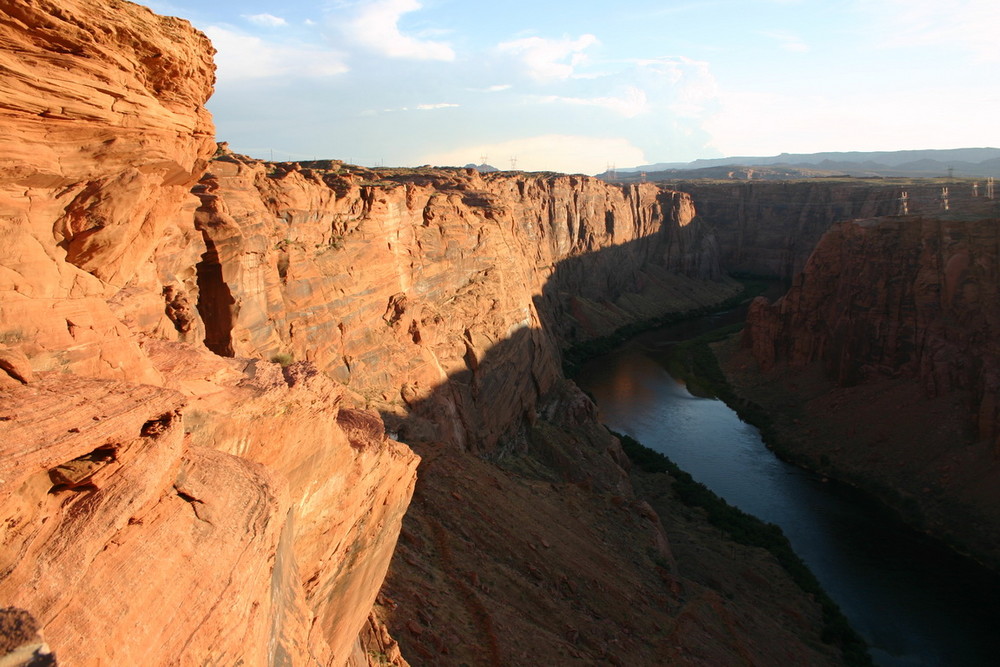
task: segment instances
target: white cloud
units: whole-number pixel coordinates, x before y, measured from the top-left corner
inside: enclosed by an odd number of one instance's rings
[[[348,23],[347,32],[353,40],[388,57],[427,60],[453,61],[456,54],[448,44],[440,41],[426,40],[403,34],[398,25],[400,19],[403,15],[421,9],[421,4],[416,0],[377,0],[362,6],[355,18]]]
[[[435,104],[425,104],[417,105],[416,108],[418,110],[433,110],[449,108],[456,108],[460,106],[460,105],[452,103],[437,103]]]
[[[715,110],[719,96],[719,87],[708,62],[695,60],[681,56],[636,61],[640,70],[639,79],[647,83],[643,86],[647,89],[659,90],[659,95],[655,100],[655,104],[682,118],[699,118]]]
[[[550,134],[487,144],[469,145],[427,156],[422,161],[437,165],[460,165],[479,161],[481,155],[499,156],[491,160],[504,167],[510,158],[516,158],[518,168],[527,171],[551,171],[594,174],[603,172],[609,163],[621,165],[633,165],[647,163],[645,153],[625,139],[615,137],[607,138],[587,136]]]
[[[929,0],[884,0],[876,3],[858,0],[856,9],[868,18],[867,27],[879,36],[880,43],[894,48],[939,47],[971,53],[982,62],[1000,62],[997,31],[1000,26],[1000,5],[994,0],[954,0],[946,3]]]
[[[544,96],[540,101],[547,103],[559,103],[583,106],[592,106],[606,109],[627,118],[631,118],[651,111],[651,106],[644,90],[630,85],[626,90],[624,95],[617,97],[605,96],[588,98],[557,96]]]
[[[338,75],[348,71],[340,53],[307,46],[290,46],[268,42],[258,37],[237,32],[223,26],[209,26],[204,29],[218,52],[215,57],[220,81],[224,82],[290,75],[313,78]]]
[[[547,39],[539,37],[529,37],[500,43],[497,48],[502,52],[519,56],[530,76],[540,81],[568,79],[575,75],[577,67],[586,62],[587,57],[584,51],[590,47],[600,43],[596,36],[588,33],[577,38]]]
[[[758,33],[761,35],[778,43],[779,47],[787,51],[798,53],[809,52],[809,46],[798,36],[791,33],[779,31],[766,31]]]
[[[283,18],[265,13],[260,14],[248,15],[242,15],[243,18],[257,26],[272,28],[286,26],[288,25],[287,21]]]

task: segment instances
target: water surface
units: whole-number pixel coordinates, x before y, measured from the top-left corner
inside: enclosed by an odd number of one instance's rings
[[[764,520],[780,525],[793,546],[868,644],[876,664],[896,666],[941,665],[969,667],[1000,664],[1000,588],[995,577],[906,528],[857,491],[782,462],[765,447],[756,428],[744,423],[721,401],[696,397],[666,371],[666,352],[673,343],[742,317],[742,312],[736,311],[642,334],[618,350],[585,364],[575,381],[596,398],[605,424],[664,454],[728,502]]]

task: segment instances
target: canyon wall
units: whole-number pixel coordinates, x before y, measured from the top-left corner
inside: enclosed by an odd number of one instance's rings
[[[901,211],[901,196],[906,192],[908,213],[933,215],[942,209],[941,190],[947,186],[950,206],[960,207],[975,202],[971,182],[919,181],[896,179],[849,180],[841,179],[812,179],[802,181],[729,183],[699,181],[671,182],[669,186],[691,195],[696,204],[699,218],[711,226],[719,243],[721,264],[729,272],[792,280],[801,271],[820,238],[833,223],[853,219],[894,215]]]
[[[233,155],[215,144],[205,102],[213,88],[212,48],[190,25],[120,0],[13,0],[0,4],[0,228],[9,247],[0,260],[0,591],[23,627],[24,652],[43,652],[38,631],[64,664],[405,664],[405,656],[426,664],[622,664],[734,662],[836,664],[838,651],[820,640],[818,605],[798,592],[767,553],[748,548],[721,574],[677,563],[659,515],[633,491],[621,445],[599,423],[596,406],[560,373],[559,347],[609,333],[627,322],[719,303],[740,291],[721,271],[716,236],[695,217],[690,197],[651,185],[616,187],[585,177],[522,173],[487,175],[465,170],[368,170],[331,162],[275,165]],[[735,554],[735,548],[695,518],[684,544]]]
[[[195,219],[208,247],[195,277],[171,287],[197,301],[207,346],[220,354],[307,360],[366,399],[405,440],[449,440],[468,450],[491,451],[503,433],[531,412],[561,376],[558,347],[610,332],[627,322],[712,304],[738,292],[737,284],[722,277],[713,236],[692,219],[694,212],[689,197],[650,185],[617,187],[583,176],[524,174],[480,174],[472,170],[368,170],[336,164],[277,165],[225,154],[211,163],[197,190],[202,202]],[[447,383],[451,391],[435,391]]]
[[[750,308],[744,339],[760,369],[776,383],[797,387],[796,409],[818,431],[802,439],[802,455],[838,468],[851,480],[873,489],[912,520],[996,565],[1000,555],[1000,499],[995,486],[1000,451],[998,342],[1000,338],[1000,237],[997,219],[954,214],[950,216],[881,218],[838,223],[825,235],[787,295],[772,305],[759,298]],[[833,385],[826,388],[809,377],[816,369]]]

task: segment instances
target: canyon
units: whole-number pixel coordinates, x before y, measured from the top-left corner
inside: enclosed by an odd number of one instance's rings
[[[620,188],[588,177],[541,174],[482,175],[472,170],[367,170],[337,163],[272,164],[237,156],[217,144],[205,103],[213,89],[212,45],[187,23],[126,2],[6,2],[0,15],[1,223],[7,246],[0,270],[0,390],[2,566],[6,650],[29,661],[71,664],[405,664],[407,659],[433,663],[650,662],[666,655],[693,662],[750,655],[772,662],[775,655],[834,665],[838,649],[821,641],[817,605],[793,586],[765,551],[746,555],[776,583],[719,592],[719,577],[676,562],[659,514],[635,494],[619,442],[598,424],[594,404],[560,373],[561,347],[611,332],[623,322],[709,306],[736,295],[741,287],[723,274],[713,233],[696,221],[690,196],[649,184]],[[705,544],[726,540],[704,529]],[[789,631],[775,618],[798,618]]]
[[[996,238],[987,222],[920,218],[859,223],[840,220],[893,214],[899,204],[898,185],[748,184],[611,184],[587,176],[449,168],[369,169],[333,160],[275,164],[235,154],[217,142],[206,104],[214,84],[211,43],[188,23],[121,0],[11,0],[0,8],[0,229],[8,245],[0,260],[0,594],[12,620],[4,641],[23,655],[56,655],[63,664],[691,664],[841,664],[840,647],[823,641],[821,609],[764,550],[737,545],[668,493],[669,475],[651,481],[634,469],[592,402],[561,370],[565,348],[611,335],[623,325],[710,308],[739,297],[742,287],[730,272],[799,278],[778,305],[754,304],[742,357],[727,365],[735,382],[759,399],[813,380],[820,406],[880,406],[846,385],[882,392],[884,375],[903,406],[929,401],[960,421],[975,407],[971,444],[946,461],[873,428],[875,443],[831,429],[840,442],[814,464],[855,481],[871,472],[869,450],[903,463],[889,477],[897,493],[944,497],[962,487],[953,507],[917,503],[931,529],[967,503],[987,506],[997,430],[994,312],[986,307],[996,283]],[[956,539],[986,553],[996,537],[987,530],[979,543]],[[932,472],[964,484],[930,487]]]
[[[778,417],[777,430],[791,442],[792,457],[871,491],[916,526],[946,540],[994,568],[1000,563],[996,530],[1000,503],[993,481],[998,473],[997,386],[997,217],[939,215],[933,218],[914,216],[838,222],[826,233],[786,296],[772,304],[760,299],[751,306],[744,335],[745,357],[730,349],[733,376],[740,376],[745,396]],[[747,364],[746,355],[752,356],[759,374],[736,367]]]

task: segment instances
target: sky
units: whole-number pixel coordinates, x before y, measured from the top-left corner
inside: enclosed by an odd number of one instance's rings
[[[486,3],[449,0],[158,0],[144,3],[159,13],[185,18],[208,35],[217,50],[217,88],[208,105],[215,118],[218,139],[240,153],[272,160],[338,159],[365,166],[463,165],[485,161],[499,168],[595,174],[607,169],[726,156],[770,156],[784,152],[861,151],[1000,146],[1000,1],[978,0],[633,0],[627,3],[550,0],[506,0]]]

